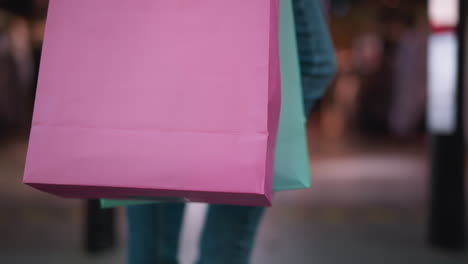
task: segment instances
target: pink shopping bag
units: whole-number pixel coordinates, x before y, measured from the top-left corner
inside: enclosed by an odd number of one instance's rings
[[[280,107],[280,86],[278,44],[278,0],[98,0],[50,0],[35,109],[24,179],[25,183],[44,191],[70,198],[104,198],[125,199],[139,197],[182,197],[190,201],[266,206],[271,204],[274,147]]]

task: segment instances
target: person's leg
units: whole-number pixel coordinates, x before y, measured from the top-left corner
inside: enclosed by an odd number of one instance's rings
[[[211,205],[209,209],[203,233],[202,234],[200,246],[200,255],[198,264],[245,264],[249,263],[252,250],[254,245],[257,228],[259,224],[265,208],[259,207],[219,205]]]
[[[182,221],[184,208],[184,204],[170,204],[162,203],[160,204],[151,204],[145,205],[129,206],[127,210],[128,220],[128,264],[177,264],[178,247],[179,237]]]

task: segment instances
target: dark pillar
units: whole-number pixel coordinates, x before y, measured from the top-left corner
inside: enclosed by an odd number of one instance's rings
[[[431,174],[430,239],[430,243],[434,246],[442,249],[451,250],[463,250],[465,246],[465,220],[464,187],[464,159],[465,151],[464,146],[463,109],[464,97],[463,93],[465,81],[465,62],[466,4],[464,0],[460,0],[460,21],[457,30],[459,54],[457,64],[458,72],[456,93],[457,99],[456,129],[452,134],[442,135],[433,134],[431,139]]]

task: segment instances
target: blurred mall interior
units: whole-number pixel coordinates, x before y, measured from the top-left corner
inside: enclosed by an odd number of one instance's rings
[[[323,99],[319,101],[309,119],[308,126],[312,172],[312,189],[278,193],[273,207],[269,208],[262,223],[253,260],[255,264],[295,264],[386,263],[457,264],[468,263],[468,254],[464,247],[466,218],[464,167],[463,112],[463,94],[465,41],[460,39],[467,12],[458,11],[465,6],[456,0],[411,0],[324,0],[328,22],[336,50],[339,71]],[[64,199],[40,192],[22,184],[23,173],[48,0],[0,0],[0,263],[125,263],[126,247],[126,229],[123,209],[100,211],[95,202]],[[191,204],[185,217],[180,261],[187,264],[196,258],[196,244],[206,209],[204,204]]]

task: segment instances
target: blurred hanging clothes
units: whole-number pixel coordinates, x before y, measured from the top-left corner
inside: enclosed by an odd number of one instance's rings
[[[321,0],[293,0],[294,11],[296,26],[296,31],[298,42],[298,48],[304,94],[304,105],[306,113],[309,113],[317,100],[322,96],[333,77],[337,69],[335,55],[330,35],[327,29],[326,21],[324,17],[323,4]],[[316,17],[322,17],[322,19],[316,19]]]
[[[426,102],[427,52],[427,35],[423,29],[408,29],[402,34],[395,56],[393,74],[393,89],[392,104],[389,123],[391,132],[399,136],[408,136],[415,132],[422,125],[425,115]]]

